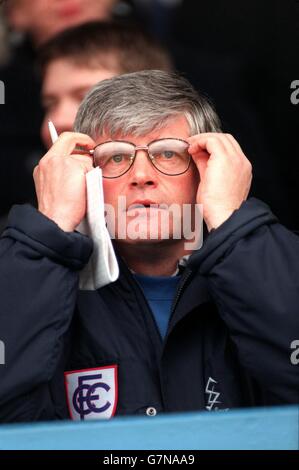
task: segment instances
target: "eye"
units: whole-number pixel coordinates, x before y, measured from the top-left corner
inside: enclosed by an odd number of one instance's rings
[[[162,151],[161,156],[167,159],[170,159],[176,155],[177,154],[173,151],[167,150],[163,152]]]
[[[111,159],[113,160],[113,162],[117,163],[121,163],[124,157],[122,154],[116,154],[118,155],[113,155]]]
[[[45,113],[49,113],[53,111],[57,105],[57,102],[54,100],[44,100],[42,103],[43,108]]]

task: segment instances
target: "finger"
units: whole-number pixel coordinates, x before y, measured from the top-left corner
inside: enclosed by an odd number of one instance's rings
[[[38,173],[39,169],[39,167],[40,166],[36,165],[33,170],[33,177],[34,179],[37,178]]]
[[[194,151],[194,146],[196,143],[198,147],[206,148],[210,153],[217,153],[222,152],[228,157],[234,158],[241,154],[243,155],[242,151],[236,140],[231,135],[222,133],[206,133],[204,134],[200,134],[191,138],[189,138],[190,144],[189,151],[192,152]]]
[[[44,157],[50,157],[53,155],[70,155],[74,151],[77,146],[81,147],[87,150],[87,151],[93,149],[95,145],[95,142],[88,135],[80,133],[70,132],[63,132],[59,137],[55,143],[52,146],[48,152]]]
[[[33,179],[35,187],[37,190],[38,180],[38,167],[35,167],[33,171]]]
[[[76,154],[80,155],[84,155],[92,157],[92,155],[90,153],[90,149],[86,148],[85,149],[81,146],[76,146],[74,150],[71,153],[71,155],[76,155]]]
[[[206,151],[201,150],[191,155],[194,162],[199,172],[201,180],[202,179],[204,179],[204,177],[207,166],[208,161],[210,156]]]
[[[34,170],[33,175],[35,181],[39,180],[40,174],[44,173],[49,171],[49,167],[54,167],[54,170],[57,171],[58,167],[64,168],[65,165],[78,165],[79,161],[81,169],[83,169],[84,173],[91,171],[93,168],[93,157],[86,155],[75,154],[77,155],[53,155],[49,157],[41,159],[38,165]]]
[[[73,160],[78,161],[84,164],[84,165],[88,165],[91,169],[93,166],[93,160],[92,156],[88,155],[80,154],[73,154],[68,157],[72,159]]]
[[[239,154],[239,152],[243,153],[241,146],[239,144],[235,138],[230,134],[225,134],[227,139],[229,140],[235,149],[237,153],[238,152]]]
[[[188,150],[190,154],[195,154],[195,153],[203,150],[207,152],[211,155],[212,153],[219,154],[227,153],[226,147],[223,143],[223,139],[218,137],[218,133],[203,133],[193,137],[189,139],[190,145]]]
[[[239,150],[233,145],[232,141],[228,138],[228,134],[227,134],[221,133],[223,134],[218,134],[217,138],[221,141],[222,144],[225,149],[227,155],[232,157],[237,155],[239,152]]]

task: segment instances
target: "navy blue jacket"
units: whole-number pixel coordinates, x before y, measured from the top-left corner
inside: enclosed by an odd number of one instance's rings
[[[5,344],[5,365],[0,365],[0,422],[62,419],[70,417],[64,381],[64,371],[85,371],[114,366],[117,375],[118,393],[115,397],[113,415],[144,414],[198,410],[226,410],[237,407],[299,403],[299,366],[291,363],[291,343],[299,337],[299,238],[279,224],[267,205],[255,199],[249,199],[220,227],[209,234],[200,250],[190,257],[175,298],[166,339],[162,340],[144,295],[123,260],[119,258],[120,276],[117,281],[96,291],[78,291],[79,272],[88,260],[92,250],[92,241],[82,234],[65,232],[30,205],[14,206],[10,213],[8,226],[0,240],[0,338]],[[98,381],[97,390],[84,385],[77,399],[83,394],[81,419],[86,419],[96,413],[96,394],[105,396],[108,386]],[[85,413],[86,395],[90,391],[88,408]],[[109,407],[105,399],[103,409]]]

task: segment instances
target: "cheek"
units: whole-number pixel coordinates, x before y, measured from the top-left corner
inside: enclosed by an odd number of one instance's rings
[[[112,180],[108,180],[103,178],[103,184],[104,200],[106,204],[109,204],[116,208],[118,199],[118,195],[120,194],[119,184]]]
[[[179,197],[181,203],[194,203],[196,200],[196,196],[200,180],[199,174],[196,168],[190,168],[190,172],[183,175],[181,180],[177,182],[175,193],[175,197],[176,201]]]

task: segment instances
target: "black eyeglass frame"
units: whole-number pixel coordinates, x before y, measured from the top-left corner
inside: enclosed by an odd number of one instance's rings
[[[149,158],[152,164],[156,170],[163,174],[167,176],[178,176],[183,174],[187,172],[190,166],[192,158],[188,152],[189,158],[187,168],[182,172],[174,174],[169,174],[162,171],[156,167],[153,161],[155,157],[149,153],[148,147],[153,143],[158,142],[164,140],[177,140],[186,143],[189,148],[190,144],[183,139],[171,137],[165,137],[160,139],[155,139],[147,144],[146,146],[137,146],[133,143],[129,141],[123,140],[112,140],[103,142],[94,147],[94,149],[89,151],[90,154],[93,158],[93,166],[95,167],[100,166],[95,164],[95,156],[94,158],[95,149],[100,146],[109,143],[118,142],[122,143],[126,143],[134,146],[134,155],[131,156],[131,162],[127,170],[117,176],[107,176],[101,175],[107,179],[115,179],[120,177],[127,173],[132,167],[134,163],[136,158],[136,154],[138,150],[146,150]]]

